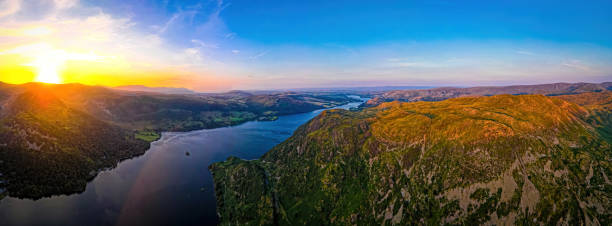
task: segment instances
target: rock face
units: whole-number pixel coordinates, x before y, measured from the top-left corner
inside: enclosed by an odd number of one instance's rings
[[[533,95],[456,98],[438,102],[388,103],[359,111],[332,110],[326,111],[298,129],[291,138],[272,149],[259,160],[246,161],[234,158],[210,166],[214,179],[221,223],[225,225],[264,224],[297,225],[308,224],[363,225],[416,224],[532,224],[611,225],[612,167],[612,146],[610,105],[612,101],[612,92],[604,92],[557,97]]]

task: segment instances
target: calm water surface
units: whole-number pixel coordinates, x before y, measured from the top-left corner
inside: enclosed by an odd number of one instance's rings
[[[295,129],[320,113],[319,109],[313,112],[279,117],[276,121],[267,122],[253,121],[236,126],[182,133],[164,133],[161,139],[153,143],[150,149],[142,156],[121,162],[116,168],[102,172],[88,185],[83,193],[66,196],[56,196],[35,201],[8,197],[0,201],[0,225],[216,225],[217,219],[212,177],[207,168],[212,163],[225,160],[228,156],[235,156],[246,159],[256,159],[273,147],[289,137]],[[346,109],[358,106],[361,101],[338,107]]]

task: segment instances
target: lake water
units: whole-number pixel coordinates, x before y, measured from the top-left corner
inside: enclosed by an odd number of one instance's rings
[[[151,145],[151,149],[141,156],[119,163],[116,168],[102,172],[91,182],[87,185],[86,190],[80,194],[56,196],[35,201],[8,197],[0,201],[0,225],[157,225],[213,225],[217,224],[216,207],[212,177],[207,167],[212,163],[222,161],[233,155],[245,159],[256,159],[276,145],[290,137],[295,129],[320,113],[319,109],[313,112],[279,117],[277,121],[252,121],[237,126],[181,133],[163,133],[162,138]],[[338,107],[346,109],[359,106],[361,101]]]

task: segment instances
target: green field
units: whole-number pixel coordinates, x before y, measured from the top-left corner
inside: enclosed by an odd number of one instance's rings
[[[151,131],[137,131],[134,138],[149,142],[152,142],[158,140],[161,136],[161,134],[157,132]]]

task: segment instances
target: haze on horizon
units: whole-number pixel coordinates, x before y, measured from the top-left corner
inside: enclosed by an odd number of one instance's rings
[[[493,3],[486,1],[426,1],[391,1],[383,3],[376,1],[206,1],[38,0],[0,0],[0,81],[15,84],[37,81],[53,83],[78,83],[109,86],[132,85],[183,87],[199,91],[217,91],[237,89],[282,89],[291,88],[404,85],[425,86],[455,85],[460,86],[526,84],[561,82],[603,82],[612,79],[612,1],[502,1]]]

